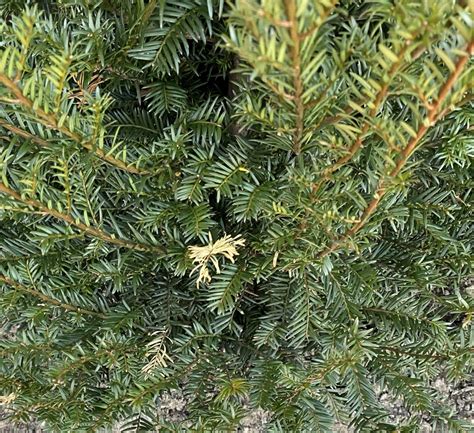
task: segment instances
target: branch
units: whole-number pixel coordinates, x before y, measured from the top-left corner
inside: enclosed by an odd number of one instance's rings
[[[361,309],[365,312],[370,312],[379,313],[387,315],[393,315],[399,317],[403,317],[408,318],[415,321],[421,322],[425,322],[429,324],[431,324],[435,323],[434,321],[429,319],[429,318],[423,316],[421,317],[415,315],[411,315],[408,313],[401,311],[397,311],[389,310],[378,307],[364,307]]]
[[[77,222],[74,218],[69,215],[65,215],[54,209],[50,209],[37,200],[23,198],[19,193],[7,187],[7,186],[0,182],[0,193],[3,193],[24,204],[24,205],[38,209],[48,215],[63,221],[70,225],[78,228],[83,232],[88,235],[116,245],[130,249],[141,251],[152,251],[160,253],[164,252],[163,248],[157,246],[147,245],[127,240],[119,239],[114,237],[108,233],[97,228],[91,227],[83,223]]]
[[[423,354],[410,351],[406,350],[399,349],[391,346],[381,346],[380,349],[387,351],[393,352],[400,355],[404,355],[416,358],[426,359],[445,360],[449,360],[451,357],[448,355],[434,354],[436,353],[427,354]],[[474,353],[474,348],[470,347],[465,349],[465,353]],[[463,353],[455,352],[452,356],[458,356]]]
[[[328,100],[328,94],[331,89],[335,83],[340,77],[340,76],[335,74],[334,77],[329,79],[326,85],[322,91],[321,90],[319,96],[305,104],[305,109],[310,109],[316,106],[324,99]],[[316,128],[312,127],[311,129],[316,129],[321,125],[317,125],[317,127]],[[322,120],[326,121],[328,120],[324,119]]]
[[[341,358],[337,358],[333,360],[327,362],[327,366],[321,370],[317,370],[307,376],[293,392],[288,398],[287,401],[290,404],[301,392],[310,387],[313,382],[323,379],[327,374],[344,364],[349,360],[345,357]]]
[[[45,140],[19,128],[4,121],[4,120],[0,119],[0,126],[12,132],[17,135],[30,140],[36,143],[41,146],[46,147],[48,146],[48,142]]]
[[[332,116],[324,118],[321,121],[316,127],[311,127],[310,130],[316,129],[322,126],[325,126],[337,123],[343,120],[350,114],[355,111],[352,107],[348,105],[344,109],[340,110],[340,114],[336,114]],[[411,53],[410,60],[413,61],[417,60],[427,49],[426,45],[422,45]],[[355,103],[360,106],[368,102],[365,100],[360,100]],[[423,32],[423,27],[415,33],[414,37],[418,35]],[[437,41],[432,41],[433,44]],[[313,104],[311,101],[309,104]]]
[[[322,178],[312,187],[312,194],[315,194],[326,180],[328,180],[331,174],[345,164],[351,160],[358,150],[362,147],[365,136],[369,130],[371,125],[367,119],[370,119],[374,117],[383,103],[387,94],[391,80],[397,72],[402,64],[405,53],[409,45],[408,40],[397,55],[398,60],[393,63],[388,73],[388,78],[385,84],[381,88],[377,94],[372,108],[369,112],[367,117],[363,124],[362,128],[356,139],[350,148],[348,149],[347,154],[340,158],[330,166],[323,170]],[[330,123],[335,123],[332,119]],[[334,119],[338,119],[337,115]]]
[[[295,100],[295,96],[287,93],[279,88],[269,80],[263,77],[259,77],[262,81],[265,84],[278,96],[283,103],[288,103],[286,102],[291,101]]]
[[[257,13],[259,17],[265,18],[267,20],[274,26],[277,27],[291,28],[292,24],[290,21],[276,19],[263,9],[259,9]],[[243,2],[246,3],[248,2]]]
[[[1,274],[0,275],[0,281],[9,285],[16,289],[30,294],[37,297],[43,301],[52,305],[58,306],[64,309],[64,310],[91,315],[105,319],[107,316],[99,312],[93,311],[62,302],[48,296],[32,288],[23,285]]]
[[[290,29],[290,37],[292,41],[291,52],[293,71],[294,100],[296,108],[296,127],[293,139],[293,150],[295,154],[299,154],[301,151],[301,140],[303,135],[304,121],[304,112],[305,110],[302,96],[303,94],[303,86],[301,74],[301,60],[300,56],[301,40],[298,31],[298,23],[296,15],[296,0],[285,0],[285,7],[288,20],[291,24]]]
[[[40,122],[48,128],[52,128],[62,133],[88,150],[93,152],[101,159],[116,167],[133,174],[148,174],[148,172],[126,164],[122,161],[117,159],[112,156],[106,154],[102,149],[96,148],[94,146],[90,141],[86,141],[82,135],[73,132],[64,126],[60,126],[55,116],[46,112],[40,108],[35,107],[33,101],[23,95],[22,91],[15,82],[3,74],[0,74],[0,83],[7,87],[17,99],[15,102],[29,109],[37,115]]]
[[[435,125],[443,113],[439,113],[440,107],[448,95],[467,64],[469,57],[474,51],[474,42],[470,42],[466,49],[465,54],[461,56],[458,60],[454,70],[441,89],[437,99],[428,111],[425,119],[416,134],[402,151],[395,166],[389,174],[387,178],[394,178],[399,174],[420,141],[424,136],[430,127]],[[347,231],[328,247],[317,255],[318,258],[322,258],[335,250],[349,238],[358,232],[366,223],[377,208],[386,191],[387,179],[381,179],[372,199],[365,209],[357,224]]]

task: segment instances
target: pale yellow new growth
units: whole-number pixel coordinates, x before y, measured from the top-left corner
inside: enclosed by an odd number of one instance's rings
[[[157,335],[154,339],[147,344],[148,350],[146,355],[149,360],[149,362],[142,368],[142,372],[147,376],[155,369],[159,367],[166,368],[168,362],[173,361],[167,353],[165,341],[167,337],[167,331],[159,330],[161,331],[156,331],[151,335]]]
[[[7,405],[11,403],[16,399],[17,395],[15,393],[11,393],[8,395],[3,395],[5,396],[0,395],[0,405]]]
[[[245,240],[240,237],[240,235],[233,237],[227,235],[213,242],[211,234],[209,232],[209,244],[204,246],[191,246],[188,248],[190,256],[197,265],[191,272],[192,274],[199,269],[199,276],[196,283],[198,286],[201,281],[209,285],[212,279],[209,269],[209,262],[213,263],[216,273],[221,273],[217,256],[221,255],[228,259],[233,263],[235,262],[234,257],[238,255],[237,246],[245,246]]]

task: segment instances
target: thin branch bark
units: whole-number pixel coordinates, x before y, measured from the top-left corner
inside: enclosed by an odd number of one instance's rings
[[[40,210],[46,214],[63,221],[72,226],[76,227],[86,234],[91,236],[116,245],[130,249],[141,251],[152,251],[160,253],[164,251],[161,247],[143,244],[113,237],[113,236],[108,233],[97,228],[92,227],[80,222],[76,222],[74,218],[69,215],[64,214],[54,209],[50,209],[40,202],[36,200],[24,198],[17,192],[0,182],[0,193],[3,193],[20,202],[27,206]]]
[[[334,370],[338,368],[342,365],[347,362],[347,358],[339,358],[327,363],[327,366],[308,375],[287,399],[288,403],[291,403],[301,392],[310,387],[313,382],[323,379],[327,374]]]
[[[17,127],[1,119],[0,120],[0,127],[2,127],[14,133],[14,134],[30,140],[41,146],[46,147],[48,146],[48,142],[45,140],[32,134]]]
[[[79,144],[86,149],[96,154],[101,159],[114,166],[130,173],[143,175],[150,173],[148,172],[137,168],[106,154],[103,150],[95,147],[91,142],[86,140],[83,136],[70,130],[64,126],[60,126],[56,118],[53,114],[47,113],[40,108],[34,107],[34,103],[30,99],[23,95],[22,91],[15,82],[3,74],[0,74],[0,83],[10,90],[10,91],[17,99],[17,103],[27,108],[35,113],[41,123],[47,127],[55,129]]]
[[[49,304],[60,307],[67,311],[85,314],[98,317],[105,319],[107,316],[101,313],[94,311],[75,306],[67,303],[62,302],[56,299],[50,297],[41,292],[30,287],[25,286],[9,278],[4,275],[0,274],[0,282],[3,282],[17,290],[30,294],[36,297]]]
[[[339,2],[339,0],[333,0],[331,4],[319,18],[310,28],[299,35],[301,41],[311,36],[316,32],[318,32],[321,26]]]
[[[395,166],[388,175],[388,179],[392,179],[398,175],[414,151],[419,143],[431,126],[434,126],[444,112],[439,113],[440,107],[450,92],[452,88],[463,71],[469,59],[469,56],[473,54],[474,48],[474,42],[470,42],[465,51],[465,54],[458,59],[454,70],[448,78],[440,91],[437,99],[427,113],[425,120],[419,128],[416,134],[402,151],[397,161]],[[329,254],[335,250],[349,238],[357,233],[364,226],[375,211],[386,192],[387,180],[382,178],[379,183],[372,200],[368,204],[358,222],[324,250],[319,253],[316,257],[321,258]]]
[[[445,355],[430,353],[432,354],[423,354],[414,352],[407,350],[397,348],[390,346],[383,346],[379,349],[392,352],[400,355],[404,355],[416,358],[427,359],[443,360],[447,360],[451,359],[449,355]],[[465,353],[470,353],[474,352],[474,348],[465,348]],[[460,353],[454,353],[453,356],[459,356]]]
[[[313,186],[312,191],[313,196],[317,192],[324,182],[329,179],[330,175],[351,160],[358,150],[362,147],[365,136],[368,132],[371,125],[369,121],[365,119],[361,130],[356,139],[345,155],[340,158],[330,166],[323,171],[322,178]],[[381,88],[377,94],[372,107],[368,114],[367,118],[370,119],[374,117],[383,103],[387,94],[391,80],[402,65],[405,53],[408,47],[408,43],[403,46],[403,47],[398,54],[398,60],[393,63],[388,73],[389,79]]]
[[[304,121],[304,115],[305,109],[302,96],[303,94],[303,84],[301,74],[301,56],[300,58],[301,41],[298,29],[298,21],[296,15],[296,0],[285,0],[285,7],[288,20],[291,24],[290,29],[290,36],[292,41],[291,52],[293,70],[294,104],[295,102],[296,111],[295,130],[293,138],[293,150],[295,154],[299,154],[301,151],[301,140],[303,135]]]

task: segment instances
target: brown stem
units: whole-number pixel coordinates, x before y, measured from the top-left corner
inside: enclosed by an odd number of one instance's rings
[[[470,55],[474,49],[474,42],[470,42],[466,49],[466,53],[458,59],[455,69],[444,84],[440,91],[437,99],[432,105],[431,109],[427,111],[427,116],[415,135],[403,150],[398,159],[395,166],[388,175],[389,179],[397,176],[406,163],[420,141],[424,136],[430,127],[434,125],[441,116],[439,112],[441,106],[459,77],[468,61]],[[365,209],[357,224],[347,231],[328,247],[317,255],[318,258],[322,258],[332,252],[349,238],[358,232],[366,223],[377,208],[386,191],[387,179],[381,179],[373,197]]]
[[[0,193],[3,193],[11,197],[27,206],[35,208],[40,210],[46,214],[63,221],[70,225],[78,228],[83,232],[88,235],[119,246],[140,251],[154,251],[160,253],[164,252],[161,247],[142,244],[126,240],[116,238],[106,232],[101,230],[76,221],[72,216],[63,214],[55,209],[50,209],[40,202],[36,200],[23,198],[20,194],[0,182]]]
[[[303,40],[307,38],[313,34],[318,31],[321,26],[321,25],[326,19],[339,2],[339,0],[333,0],[331,4],[319,18],[310,28],[299,35],[300,40]]]
[[[365,307],[361,309],[365,312],[370,312],[379,313],[387,315],[397,316],[399,317],[401,316],[408,317],[413,320],[415,320],[419,322],[428,322],[426,323],[431,324],[434,322],[427,318],[428,317],[423,317],[413,316],[408,313],[407,313],[396,311],[389,310],[377,307]]]
[[[339,77],[339,76],[335,74],[333,78],[329,79],[327,84],[324,88],[320,93],[318,97],[312,100],[305,104],[305,109],[310,109],[316,106],[324,99],[328,100],[328,93],[331,89]],[[326,121],[328,120],[326,119],[322,119]]]
[[[320,127],[337,123],[345,119],[347,115],[352,113],[356,110],[348,105],[344,109],[340,110],[340,114],[338,114],[328,117],[322,119],[316,127],[311,127],[310,131],[317,129]],[[410,61],[414,61],[418,59],[428,48],[424,45],[423,45],[413,51],[410,56]],[[368,102],[365,100],[360,100],[355,103],[360,106]],[[416,32],[415,36],[416,36],[423,32],[423,28]],[[308,104],[312,104],[311,102]]]
[[[295,100],[295,96],[287,93],[283,91],[280,89],[269,80],[262,77],[260,77],[264,84],[266,84],[279,99],[284,103]]]
[[[312,194],[315,194],[326,180],[328,180],[331,174],[345,164],[350,161],[360,148],[362,147],[364,139],[371,126],[369,121],[365,119],[361,130],[356,139],[345,155],[341,157],[335,162],[324,170],[321,178],[312,188]],[[386,96],[390,85],[390,80],[396,73],[402,64],[404,56],[409,44],[407,42],[398,54],[398,60],[393,63],[388,73],[389,80],[380,88],[373,103],[373,106],[368,115],[368,119],[372,119],[376,115]]]
[[[323,379],[328,373],[334,370],[339,367],[347,361],[344,357],[341,359],[337,359],[332,362],[329,362],[327,366],[321,370],[317,370],[317,371],[313,373],[308,375],[289,397],[287,402],[291,403],[303,390],[308,388],[315,381]]]
[[[15,82],[3,74],[0,74],[0,83],[7,87],[10,91],[17,99],[17,103],[27,108],[36,114],[40,122],[48,128],[52,128],[62,133],[88,150],[93,152],[101,159],[116,167],[133,174],[147,174],[148,172],[126,164],[124,162],[106,154],[102,149],[96,148],[90,141],[86,141],[83,136],[72,131],[64,126],[60,126],[56,118],[53,114],[47,113],[40,108],[34,107],[34,103],[30,99],[23,95],[22,91]]]
[[[315,131],[324,126],[335,124],[347,118],[347,116],[351,114],[355,111],[353,107],[349,106],[342,110],[339,114],[324,118],[319,122],[315,125],[310,127],[309,130],[310,132]],[[365,99],[363,100],[361,99],[357,101],[356,100],[356,104],[361,105],[367,103]],[[314,102],[319,103],[319,100]]]
[[[289,21],[276,19],[263,9],[259,9],[257,13],[259,17],[261,17],[269,21],[273,26],[278,27],[291,28],[292,23]]]
[[[0,127],[2,127],[12,132],[17,135],[30,140],[36,143],[41,146],[45,146],[44,147],[48,146],[48,142],[45,140],[19,128],[6,122],[1,119],[0,120]]]
[[[379,348],[381,349],[403,355],[405,355],[416,358],[427,359],[446,360],[450,359],[450,355],[433,354],[435,353],[427,354],[422,354],[405,350],[400,349],[390,346],[383,346]],[[474,348],[467,348],[466,352],[470,353],[474,352]],[[458,355],[458,353],[455,353],[454,356]]]
[[[296,0],[285,0],[285,7],[288,20],[291,24],[290,29],[290,36],[292,41],[291,52],[293,71],[294,102],[296,109],[296,125],[293,141],[293,150],[295,154],[299,154],[301,151],[301,140],[303,135],[304,121],[304,112],[305,110],[302,96],[303,94],[303,86],[301,74],[301,60],[300,56],[301,42],[298,30],[298,23],[296,15]]]
[[[61,307],[65,310],[74,312],[79,313],[87,314],[93,316],[99,317],[105,319],[107,316],[99,312],[93,311],[62,302],[48,296],[32,288],[23,285],[1,274],[0,275],[0,281],[9,285],[16,289],[30,294],[36,297],[49,304]]]

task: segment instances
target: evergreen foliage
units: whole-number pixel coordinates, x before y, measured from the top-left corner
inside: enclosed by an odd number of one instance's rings
[[[473,1],[345,0],[222,0],[68,0],[46,1],[3,0],[0,5],[0,299],[1,323],[0,400],[5,416],[15,421],[44,420],[50,431],[98,431],[121,420],[123,431],[234,431],[248,412],[259,407],[270,413],[269,432],[332,431],[335,420],[350,424],[358,431],[418,431],[421,418],[428,416],[435,432],[467,432],[470,426],[444,406],[429,381],[443,372],[452,382],[472,375],[474,298],[461,285],[472,273],[473,52]],[[158,415],[160,396],[172,389],[181,389],[188,400],[185,422],[175,422]],[[375,395],[379,388],[404,401],[413,415],[404,425],[392,425]]]

